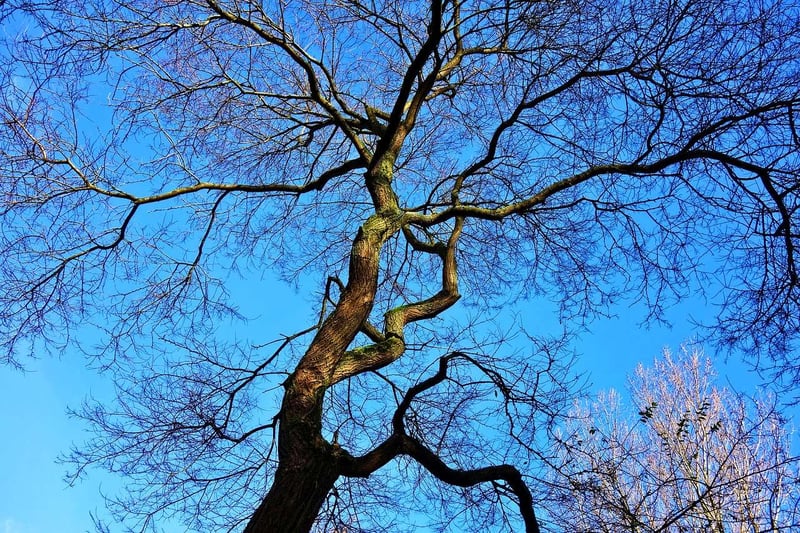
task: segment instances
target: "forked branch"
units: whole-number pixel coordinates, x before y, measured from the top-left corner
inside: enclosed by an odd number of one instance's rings
[[[351,477],[367,477],[401,454],[412,458],[438,479],[453,486],[468,487],[488,482],[503,483],[505,488],[516,497],[524,524],[526,533],[539,533],[540,530],[534,509],[532,496],[518,469],[511,465],[505,464],[465,470],[456,469],[449,466],[436,454],[417,439],[407,434],[405,430],[404,418],[415,397],[448,379],[448,364],[455,359],[462,358],[472,361],[471,357],[459,352],[453,352],[440,358],[437,373],[410,388],[398,406],[392,420],[393,434],[370,452],[360,457],[344,456],[342,466],[342,474]]]
[[[457,265],[456,259],[457,245],[463,226],[463,219],[458,218],[446,245],[439,247],[436,253],[442,258],[442,289],[427,299],[393,308],[385,314],[384,331],[382,335],[367,323],[362,327],[362,331],[368,335],[376,343],[348,351],[338,363],[331,383],[336,383],[360,373],[380,368],[396,360],[405,352],[404,329],[406,325],[412,322],[435,317],[453,305],[459,299]]]

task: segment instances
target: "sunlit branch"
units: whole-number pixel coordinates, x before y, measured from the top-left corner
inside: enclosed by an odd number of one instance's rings
[[[431,14],[427,27],[427,38],[413,58],[405,73],[392,109],[388,116],[385,132],[381,137],[376,148],[373,165],[393,165],[396,158],[408,134],[414,126],[418,114],[424,102],[436,79],[436,69],[425,77],[416,92],[412,95],[413,87],[425,65],[436,50],[442,37],[442,0],[430,0]],[[368,183],[368,187],[376,186]],[[375,207],[382,208],[381,204]]]
[[[407,214],[410,223],[425,227],[430,227],[447,220],[459,217],[489,220],[501,220],[509,216],[519,215],[546,204],[547,200],[561,192],[577,186],[599,176],[616,174],[633,176],[656,175],[672,166],[696,160],[714,161],[731,165],[747,171],[753,172],[762,178],[769,170],[736,157],[710,149],[681,150],[651,163],[637,163],[600,165],[592,167],[582,172],[555,182],[543,188],[537,193],[525,199],[493,208],[489,208],[465,204],[457,204],[430,214],[412,213]],[[776,203],[786,225],[788,218],[788,211],[781,207],[782,203]],[[773,197],[780,201],[780,196],[776,191]],[[784,235],[783,230],[779,234]]]
[[[184,187],[179,187],[163,193],[141,197],[127,196],[134,204],[146,204],[158,202],[201,191],[214,191],[252,193],[274,193],[301,194],[312,191],[322,190],[327,182],[336,177],[344,175],[352,171],[365,166],[361,159],[353,159],[346,162],[321,174],[317,178],[302,185],[293,185],[281,183],[266,184],[218,183],[203,182]]]
[[[412,322],[435,317],[450,307],[459,299],[457,266],[456,261],[457,243],[463,228],[463,219],[457,219],[447,243],[436,250],[442,261],[441,290],[430,298],[391,309],[385,314],[384,331],[380,337],[373,335],[380,340],[374,344],[348,351],[340,360],[333,375],[332,384],[354,375],[383,367],[399,358],[405,352],[404,327]]]
[[[313,66],[306,53],[281,29],[270,22],[274,29],[278,31],[280,35],[275,35],[254,21],[231,12],[227,10],[214,0],[206,0],[209,7],[220,16],[233,23],[249,29],[268,43],[277,46],[288,55],[290,59],[305,72],[313,100],[321,105],[351,141],[354,147],[364,161],[371,160],[371,151],[360,137],[353,130],[345,119],[331,102],[323,95],[323,91]]]

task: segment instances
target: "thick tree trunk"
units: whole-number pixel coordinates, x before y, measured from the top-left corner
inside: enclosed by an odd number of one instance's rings
[[[280,419],[278,441],[278,465],[270,490],[251,518],[244,533],[308,533],[318,515],[326,497],[333,487],[341,472],[335,448],[321,437],[322,400],[325,388],[315,381],[308,372],[297,370],[287,381]]]
[[[399,211],[384,215],[375,215],[366,221],[354,239],[348,274],[348,281],[335,308],[322,324],[303,357],[285,383],[286,390],[281,409],[278,439],[278,467],[271,488],[245,528],[245,533],[308,533],[341,471],[336,449],[322,438],[322,409],[325,392],[338,379],[372,367],[375,358],[365,357],[358,363],[343,359],[349,346],[368,317],[375,297],[381,248],[386,239],[400,228]]]
[[[321,507],[339,475],[333,462],[329,457],[321,456],[310,457],[301,465],[280,466],[275,475],[273,484],[269,492],[248,523],[244,533],[308,533],[319,513]]]

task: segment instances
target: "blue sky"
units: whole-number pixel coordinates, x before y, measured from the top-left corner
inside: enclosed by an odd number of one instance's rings
[[[111,491],[123,481],[94,470],[75,487],[68,487],[63,479],[66,467],[56,463],[57,456],[85,438],[85,430],[80,421],[69,419],[66,414],[67,406],[77,406],[89,393],[103,391],[107,386],[103,379],[85,368],[81,357],[68,355],[63,360],[45,359],[28,362],[28,373],[22,373],[0,366],[0,498],[0,533],[80,533],[93,530],[90,513],[105,517],[101,491]],[[675,350],[695,334],[684,314],[690,312],[701,318],[714,312],[698,302],[691,301],[671,311],[674,328],[656,327],[644,330],[639,324],[644,310],[622,304],[613,310],[618,316],[593,322],[591,329],[572,345],[579,354],[577,371],[586,372],[595,389],[624,388],[626,377],[639,362],[649,363],[666,345]],[[305,297],[280,283],[263,282],[256,291],[251,286],[243,291],[240,301],[248,315],[265,314],[274,328],[264,340],[305,327]],[[716,359],[721,381],[729,381],[740,391],[751,392],[757,381],[734,357],[727,366],[720,357]],[[540,307],[522,303],[519,310],[524,322],[553,324],[550,316],[543,317],[527,314]],[[269,315],[270,307],[263,302],[282,301],[281,313]],[[159,523],[165,533],[182,532],[182,527]],[[112,526],[112,532],[121,530]]]
[[[28,362],[25,373],[0,366],[0,456],[0,533],[82,533],[94,530],[90,514],[107,519],[102,493],[111,493],[118,484],[124,481],[94,469],[75,486],[69,487],[63,478],[68,466],[57,463],[58,455],[68,451],[72,444],[83,442],[88,434],[82,421],[67,417],[67,406],[77,407],[90,394],[103,397],[111,391],[109,382],[85,366],[86,361],[77,354],[60,359],[46,358]],[[302,326],[306,314],[304,297],[282,283],[252,282],[239,287],[239,303],[242,312],[274,327],[270,334],[290,333]],[[159,529],[166,533],[184,532],[186,528],[158,522]],[[268,303],[293,301],[294,305],[279,308]],[[111,524],[111,532],[123,531],[121,527]]]
[[[90,372],[83,370],[77,361],[47,359],[29,364],[29,372],[23,374],[4,367],[0,371],[0,421],[4,436],[0,441],[0,469],[2,476],[0,487],[0,533],[44,533],[49,531],[82,532],[91,526],[88,512],[102,509],[102,502],[99,493],[102,483],[95,479],[70,489],[63,481],[64,466],[55,464],[55,458],[73,442],[82,439],[82,428],[66,416],[65,406],[78,404],[97,380]]]
[[[93,530],[90,513],[105,516],[101,491],[110,491],[121,481],[95,470],[75,487],[68,487],[63,480],[65,466],[56,463],[57,456],[86,435],[80,421],[69,419],[65,412],[67,405],[77,406],[88,393],[102,393],[106,385],[101,378],[83,367],[84,362],[77,356],[62,359],[45,359],[29,362],[27,374],[0,367],[0,421],[3,437],[0,442],[0,533],[80,533]],[[700,315],[711,311],[701,308],[697,302],[688,302],[672,311],[675,321],[673,329],[660,327],[647,330],[640,327],[641,309],[620,306],[617,317],[595,321],[589,332],[572,344],[579,354],[578,370],[588,372],[595,388],[624,388],[626,377],[639,362],[649,363],[666,345],[675,350],[693,334],[684,316],[687,310]],[[258,313],[276,328],[274,333],[288,333],[302,325],[304,297],[284,285],[264,282],[254,291],[252,285],[246,293],[250,296],[242,302],[244,310],[252,315]],[[752,392],[757,381],[735,358],[728,364],[717,357],[717,369],[722,380],[730,381],[739,391]],[[266,301],[297,302],[289,310],[273,311]],[[521,303],[522,321],[541,322],[541,318],[524,314],[535,306]],[[166,533],[183,531],[182,527],[159,524]],[[119,527],[112,527],[111,531],[120,531]]]

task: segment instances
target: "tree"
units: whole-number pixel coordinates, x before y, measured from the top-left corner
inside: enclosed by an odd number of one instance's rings
[[[569,333],[622,299],[647,303],[650,321],[689,291],[699,291],[722,309],[714,331],[721,342],[798,376],[790,351],[798,332],[798,130],[800,27],[795,1],[672,0],[661,2],[450,1],[61,0],[54,2],[7,0],[0,9],[4,25],[0,143],[2,182],[0,329],[7,361],[19,365],[26,353],[81,348],[116,379],[118,401],[91,403],[78,413],[93,423],[98,436],[75,454],[79,468],[96,463],[129,476],[123,510],[141,515],[144,528],[161,514],[174,512],[201,529],[247,523],[245,531],[307,531],[329,515],[349,528],[390,526],[382,512],[400,486],[438,493],[442,524],[463,519],[465,529],[485,527],[536,530],[538,448],[571,393],[564,346],[535,333],[525,351],[503,341],[517,331],[512,325],[493,338],[483,327],[505,303],[529,296],[550,298]],[[319,291],[309,305],[310,327],[266,345],[261,322],[235,340],[221,334],[221,325],[238,316],[228,288],[270,272]],[[463,295],[470,319],[448,311]]]
[[[615,391],[600,394],[590,405],[577,407],[557,446],[558,459],[552,480],[556,487],[553,509],[578,531],[623,531],[642,532],[675,531],[739,532],[752,531],[790,531],[798,528],[798,467],[789,452],[789,434],[773,400],[752,400],[725,387],[716,387],[712,362],[696,349],[685,349],[675,358],[667,351],[648,368],[640,365],[630,380],[630,400],[623,402]],[[628,406],[639,408],[638,418]]]

